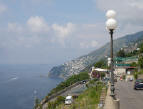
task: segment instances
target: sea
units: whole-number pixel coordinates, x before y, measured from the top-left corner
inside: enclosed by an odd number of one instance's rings
[[[50,78],[48,77],[48,73],[52,66],[51,65],[43,64],[36,64],[32,65],[0,65],[0,109],[33,109],[35,98],[43,99],[48,93],[53,88],[63,80],[58,78]]]

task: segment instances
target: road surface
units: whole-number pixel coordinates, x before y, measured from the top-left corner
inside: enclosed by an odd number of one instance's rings
[[[76,86],[67,91],[60,96],[63,96],[74,95],[78,95],[87,89],[85,84],[80,84]]]
[[[134,83],[132,82],[118,81],[120,82],[117,82],[115,86],[116,88],[116,92],[117,96],[120,100],[120,109],[143,109],[143,90],[134,90],[133,87]]]

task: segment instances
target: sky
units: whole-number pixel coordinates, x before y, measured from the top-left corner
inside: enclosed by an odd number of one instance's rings
[[[105,15],[107,10],[114,9],[117,13],[116,19],[119,25],[115,31],[114,39],[121,37],[127,34],[131,34],[143,30],[143,0],[0,0],[0,64],[48,64],[57,65],[76,58],[83,55],[87,54],[94,50],[98,49],[106,43],[109,42],[110,38],[108,31],[106,30],[105,23],[107,19]]]

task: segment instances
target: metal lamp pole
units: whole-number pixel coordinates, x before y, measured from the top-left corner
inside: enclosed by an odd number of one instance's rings
[[[117,23],[115,19],[114,20],[116,13],[116,12],[112,10],[108,10],[110,11],[107,11],[106,15],[108,19],[106,23],[106,27],[108,30],[110,34],[111,38],[110,47],[111,65],[110,69],[111,73],[111,90],[110,88],[111,92],[111,95],[114,99],[115,97],[115,92],[114,94],[115,89],[114,84],[114,74],[113,70],[114,70],[113,55],[113,33],[116,27],[117,27]]]
[[[110,33],[111,37],[111,41],[110,44],[111,42],[110,46],[110,50],[111,62],[111,68],[110,66],[111,74],[111,96],[115,97],[113,96],[115,96],[114,91],[115,90],[114,85],[114,73],[113,72],[114,68],[112,67],[114,67],[113,56],[113,30],[111,28]]]

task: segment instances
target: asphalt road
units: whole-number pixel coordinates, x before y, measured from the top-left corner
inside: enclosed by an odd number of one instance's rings
[[[72,88],[61,95],[62,96],[74,95],[78,95],[83,92],[83,91],[87,89],[85,85],[86,84],[81,84],[77,85],[77,86]]]
[[[133,87],[134,83],[132,82],[118,81],[120,82],[117,82],[115,86],[116,86],[116,92],[114,92],[118,95],[117,96],[120,100],[120,109],[143,109],[143,90],[134,90]]]

